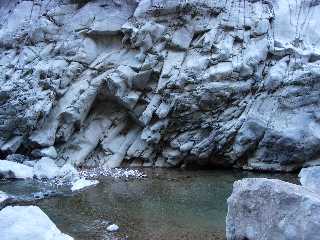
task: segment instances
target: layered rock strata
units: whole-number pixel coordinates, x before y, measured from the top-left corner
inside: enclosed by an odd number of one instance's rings
[[[317,163],[320,153],[320,116],[318,112],[320,87],[320,35],[317,29],[320,22],[320,1],[270,0],[211,0],[191,1],[179,0],[170,1],[158,0],[105,0],[87,1],[65,0],[54,1],[46,0],[22,1],[2,0],[0,5],[0,146],[2,159],[16,152],[36,159],[51,153],[60,165],[69,162],[79,166],[92,167],[97,166],[116,167],[126,162],[136,166],[184,166],[190,164],[215,165],[248,169],[289,171],[302,167],[310,162]]]

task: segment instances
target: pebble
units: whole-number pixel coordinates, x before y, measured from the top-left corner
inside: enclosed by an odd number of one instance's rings
[[[115,224],[112,224],[107,227],[107,231],[111,232],[115,232],[119,230],[119,226]]]
[[[116,179],[142,179],[147,177],[144,173],[138,170],[129,169],[113,168],[115,169],[107,168],[96,168],[94,169],[88,169],[80,171],[79,172],[79,173],[81,177],[90,178],[95,178],[101,176],[109,176]]]

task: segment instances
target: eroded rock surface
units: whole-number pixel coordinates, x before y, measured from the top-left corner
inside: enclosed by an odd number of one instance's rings
[[[135,166],[179,166],[191,163],[230,166],[253,169],[290,171],[305,165],[307,161],[317,162],[320,155],[320,116],[318,112],[320,87],[320,34],[317,30],[320,22],[320,1],[268,0],[187,1],[141,0],[52,1],[48,0],[22,1],[3,0],[0,4],[0,137],[0,147],[3,158],[8,154],[17,153],[35,157],[54,156],[58,165],[68,162],[79,166],[94,167],[98,166],[117,167],[125,161]]]
[[[226,223],[226,235],[228,240],[270,240],[275,239],[282,240],[289,239],[293,240],[304,239],[316,240],[320,239],[320,195],[313,192],[301,186],[273,179],[255,178],[239,180],[234,183],[232,195],[228,198],[228,211]]]

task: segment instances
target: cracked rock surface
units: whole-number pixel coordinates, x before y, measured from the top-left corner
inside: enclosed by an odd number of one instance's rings
[[[153,166],[166,167],[192,164],[222,166],[261,170],[291,171],[311,163],[316,164],[320,155],[320,115],[318,109],[320,102],[320,34],[317,30],[320,22],[320,2],[315,0],[267,0],[263,1],[251,0],[188,0],[98,0],[94,1],[66,0],[53,1],[49,0],[20,1],[15,0],[1,0],[0,7],[0,141],[1,158],[6,158],[10,154],[21,154],[35,158],[52,154],[59,166],[66,162],[85,167],[117,167],[124,163],[134,166]]]

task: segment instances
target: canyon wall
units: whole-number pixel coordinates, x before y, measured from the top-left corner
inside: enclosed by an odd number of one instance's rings
[[[95,1],[57,0],[36,0],[32,1],[2,0],[0,6],[0,139],[1,158],[5,158],[11,154],[22,154],[29,158],[36,158],[53,149],[57,150],[56,160],[59,165],[69,161],[77,166],[90,167],[102,166],[115,167],[125,164],[135,166],[177,167],[190,165],[234,167],[245,169],[291,171],[307,165],[317,164],[320,156],[320,36],[320,0],[151,0],[99,0]]]

